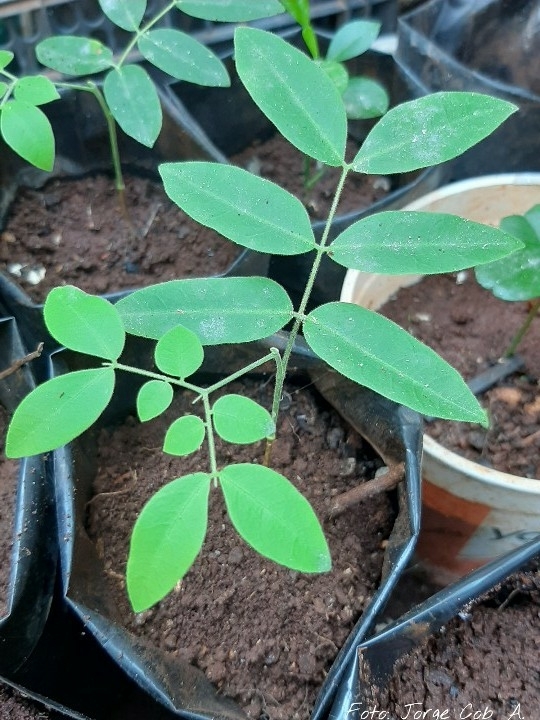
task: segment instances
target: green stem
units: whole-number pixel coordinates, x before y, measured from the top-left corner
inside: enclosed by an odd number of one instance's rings
[[[209,400],[209,391],[207,390],[202,396],[205,418],[207,437],[207,443],[210,467],[210,472],[215,484],[217,483],[218,472],[215,442],[215,438],[213,429],[211,408]]]
[[[505,358],[511,357],[515,352],[529,328],[529,327],[540,309],[540,298],[536,298],[531,304],[531,307],[523,324],[515,335],[503,356]]]
[[[281,401],[286,373],[295,342],[305,318],[305,313],[322,259],[326,252],[326,247],[332,223],[336,213],[339,202],[347,176],[352,166],[345,163],[342,168],[342,173],[338,183],[331,207],[320,242],[317,247],[314,260],[298,310],[295,314],[295,317],[281,361],[281,366],[276,376],[276,382],[272,407],[272,419],[276,425]]]
[[[162,10],[158,13],[144,26],[137,31],[124,50],[117,62],[117,67],[120,67],[126,60],[131,51],[137,43],[140,37],[150,29],[163,17],[176,6],[176,0],[171,2]]]
[[[169,376],[135,367],[127,365],[115,361],[103,364],[107,367],[110,367],[114,370],[121,370],[152,379],[169,383],[191,391],[199,395],[203,396],[206,391],[205,389],[188,382],[179,378],[174,378]]]
[[[254,370],[270,360],[275,360],[278,370],[281,364],[281,356],[277,348],[271,348],[268,354],[256,361],[255,361],[207,388],[207,392],[211,393],[227,385],[237,379]]]

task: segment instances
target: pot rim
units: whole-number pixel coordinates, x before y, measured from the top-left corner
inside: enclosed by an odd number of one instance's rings
[[[420,210],[424,208],[426,204],[445,198],[464,193],[472,190],[503,185],[521,186],[540,185],[540,172],[517,172],[515,173],[504,173],[485,175],[461,180],[444,185],[403,207],[402,210]]]
[[[484,466],[448,449],[424,432],[423,439],[423,452],[440,465],[450,468],[479,482],[496,487],[518,490],[534,496],[540,496],[540,479],[523,477]],[[477,189],[508,185],[517,186],[540,186],[540,173],[529,172],[525,173],[506,173],[481,176],[458,181],[442,186],[405,206],[403,210],[422,210],[431,203]],[[376,277],[377,273],[366,273],[348,269],[342,289],[340,301],[351,302],[358,277],[364,275],[369,284],[369,278]],[[400,278],[404,280],[400,287],[420,280],[423,275],[397,276],[396,281]]]

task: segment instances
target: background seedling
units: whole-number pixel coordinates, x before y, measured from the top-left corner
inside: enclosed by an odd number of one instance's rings
[[[289,361],[300,331],[313,352],[341,374],[425,415],[487,423],[486,415],[458,373],[428,348],[383,316],[350,303],[330,302],[305,312],[319,266],[325,254],[344,267],[389,274],[450,272],[498,259],[522,247],[521,241],[500,230],[447,215],[411,212],[385,212],[357,221],[329,243],[329,233],[346,179],[351,172],[382,174],[407,172],[449,160],[487,136],[516,109],[505,101],[474,93],[440,93],[394,107],[377,123],[352,161],[345,161],[347,118],[338,91],[320,64],[270,32],[243,27],[235,32],[235,56],[238,74],[254,101],[287,139],[307,156],[342,170],[322,239],[316,240],[303,203],[282,188],[233,165],[203,162],[165,163],[160,168],[166,192],[187,214],[242,246],[283,256],[313,252],[313,265],[299,306],[295,309],[285,289],[265,277],[231,277],[176,280],[138,290],[114,305],[69,286],[52,290],[45,303],[44,316],[49,331],[62,345],[100,360],[100,367],[67,373],[42,384],[22,401],[10,424],[6,445],[8,457],[18,457],[48,451],[71,441],[96,421],[110,401],[118,372],[128,372],[145,378],[137,403],[140,419],[146,422],[169,406],[175,387],[192,393],[201,410],[176,419],[165,434],[164,451],[181,456],[195,451],[206,441],[209,469],[172,480],[145,505],[134,527],[127,568],[127,589],[134,609],[141,612],[159,600],[181,579],[200,550],[206,533],[208,494],[216,485],[221,489],[232,524],[251,546],[274,561],[305,572],[322,572],[330,568],[329,550],[313,510],[287,479],[263,463],[219,465],[214,438],[236,443],[273,439]],[[200,385],[196,375],[208,346],[248,343],[267,338],[289,324],[291,328],[283,353],[273,346],[255,361],[207,388]],[[235,393],[213,400],[214,392],[271,360],[276,368],[272,408],[267,409]],[[126,333],[155,340],[155,371],[121,362]]]
[[[126,217],[123,180],[116,128],[117,123],[126,134],[145,146],[152,148],[162,128],[162,109],[156,84],[145,68],[132,60],[135,51],[151,65],[173,78],[196,84],[227,87],[230,83],[225,66],[211,50],[189,35],[176,29],[154,27],[166,14],[180,11],[198,18],[227,22],[242,22],[277,14],[284,10],[277,0],[206,0],[202,2],[175,0],[167,4],[151,19],[145,20],[147,0],[98,0],[101,10],[114,25],[132,35],[124,50],[117,56],[104,43],[89,37],[61,35],[44,39],[36,47],[36,56],[40,63],[64,77],[52,79],[44,75],[17,78],[6,69],[14,57],[10,51],[0,51],[0,75],[6,79],[0,85],[0,132],[6,144],[25,160],[42,170],[52,171],[55,157],[55,141],[52,126],[39,106],[60,98],[59,90],[68,89],[89,92],[94,95],[104,114],[107,123],[116,185],[123,211]],[[67,76],[85,78],[84,82],[66,81]],[[86,78],[93,75],[100,75],[99,83]]]
[[[540,309],[540,205],[536,205],[522,216],[517,215],[505,217],[500,224],[501,229],[522,241],[523,247],[502,261],[495,261],[477,268],[475,272],[478,283],[492,292],[495,297],[508,301],[531,301],[529,311],[522,325],[503,354],[504,358],[511,357],[516,351]]]

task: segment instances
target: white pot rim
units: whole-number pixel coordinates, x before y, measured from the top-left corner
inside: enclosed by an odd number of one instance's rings
[[[470,478],[502,490],[511,488],[535,496],[540,496],[540,479],[532,479],[519,476],[489,468],[449,450],[425,433],[423,440],[424,454],[430,458],[441,467],[445,467]],[[540,186],[540,173],[531,172],[527,173],[507,173],[479,176],[444,185],[405,206],[404,210],[422,210],[439,201],[475,190],[499,186]],[[365,287],[370,287],[371,278],[378,278],[377,274],[348,270],[346,274],[341,294],[341,301],[352,302],[355,287],[361,277]],[[423,275],[413,275],[409,276],[386,276],[384,277],[404,280],[403,285],[414,283],[421,279]]]
[[[475,189],[486,187],[491,187],[501,185],[511,185],[515,186],[526,185],[540,185],[540,173],[530,172],[525,173],[508,173],[479,176],[458,181],[444,185],[401,208],[404,210],[420,210],[433,202],[442,198],[460,194]]]
[[[528,478],[500,471],[490,467],[484,466],[472,460],[466,458],[446,448],[428,435],[424,433],[423,440],[423,453],[430,457],[441,466],[445,466],[470,478],[482,483],[503,489],[511,488],[536,496],[540,496],[540,479]]]

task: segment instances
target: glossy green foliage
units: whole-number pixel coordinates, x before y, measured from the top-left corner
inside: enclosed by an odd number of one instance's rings
[[[144,507],[136,522],[132,535],[127,565],[127,590],[133,609],[138,613],[149,608],[171,591],[193,563],[201,548],[206,534],[208,510],[208,500],[211,478],[207,473],[198,472],[172,481],[159,490]]]
[[[0,110],[0,133],[7,145],[25,160],[41,170],[51,171],[54,165],[55,149],[55,140],[49,120],[40,108],[28,102],[14,99],[3,104]]]
[[[531,300],[540,296],[540,205],[536,205],[522,216],[511,216],[504,218],[500,225],[501,229],[519,239],[522,243],[522,247],[508,257],[476,268],[476,278],[483,287],[489,290],[497,297],[504,300],[515,301]]]
[[[106,76],[103,85],[103,90],[106,101],[113,116],[125,133],[147,147],[153,146],[160,132],[162,123],[162,113],[160,101],[155,84],[145,69],[138,65],[125,65],[120,68],[111,70]]]
[[[359,306],[347,303],[335,302],[320,306],[309,314],[304,323],[304,337],[314,352],[344,376],[420,413],[430,416],[481,423],[487,426],[487,417],[459,374],[432,350],[421,343],[400,327],[383,316]]]
[[[404,103],[392,109],[382,117],[368,135],[352,164],[353,169],[358,172],[380,174],[404,173],[438,164],[453,159],[489,135],[506,119],[517,110],[516,106],[506,101],[483,94],[464,92],[440,92]]]
[[[228,512],[234,526],[247,543],[265,557],[292,569],[308,573],[326,572],[331,569],[331,559],[327,544],[319,522],[308,502],[285,477],[268,467],[250,464],[237,464],[225,467],[219,474],[220,484],[224,494]]]
[[[73,440],[95,423],[110,401],[115,383],[115,373],[109,367],[72,372],[50,380],[36,387],[30,394],[26,396],[16,409],[9,426],[6,442],[6,456],[14,458],[36,455],[58,448]]]
[[[243,444],[250,444],[266,438],[272,437],[275,432],[275,425],[268,411],[258,403],[246,397],[236,394],[229,394],[221,397],[215,402],[212,408],[212,417],[214,426],[217,433],[222,439],[230,443]]]
[[[224,278],[207,278],[170,281],[136,291],[118,302],[116,307],[128,332],[135,335],[154,339],[158,339],[169,330],[181,324],[196,334],[203,345],[246,342],[263,338],[283,328],[293,315],[292,303],[286,291],[274,281],[260,277],[241,278],[228,277]]]
[[[70,287],[53,290],[45,306],[45,320],[52,335],[62,344],[93,356],[102,368],[68,373],[41,385],[20,404],[8,431],[7,452],[13,456],[49,450],[75,437],[97,418],[112,396],[116,371],[131,372],[145,379],[136,401],[140,419],[147,421],[172,407],[173,387],[193,394],[197,413],[175,418],[164,435],[163,452],[183,457],[208,444],[208,470],[166,483],[144,508],[134,528],[127,568],[127,589],[135,611],[145,610],[169,592],[190,568],[200,550],[206,531],[210,485],[220,485],[232,523],[249,545],[268,558],[302,572],[325,572],[332,566],[325,537],[311,506],[287,479],[269,467],[257,464],[219,465],[216,440],[243,444],[272,438],[286,370],[286,359],[300,327],[312,351],[343,375],[423,414],[486,424],[486,415],[459,375],[438,356],[394,324],[369,310],[343,303],[329,303],[305,313],[320,261],[326,256],[346,266],[379,272],[442,272],[497,259],[528,244],[529,235],[507,233],[446,216],[388,212],[359,221],[327,244],[331,224],[348,172],[404,172],[450,159],[487,135],[516,108],[505,101],[469,93],[441,93],[392,109],[377,123],[350,165],[344,158],[348,121],[339,88],[347,78],[339,64],[371,43],[372,35],[360,41],[359,26],[338,34],[325,61],[314,61],[279,37],[247,26],[235,30],[235,55],[239,76],[260,108],[290,142],[311,158],[342,169],[325,233],[316,241],[306,212],[299,201],[275,185],[237,168],[198,162],[165,164],[160,168],[168,195],[188,214],[245,247],[272,254],[293,255],[310,251],[314,262],[299,309],[295,310],[285,289],[265,277],[228,277],[176,280],[130,293],[114,306]],[[157,134],[155,98],[140,67],[123,64],[107,70],[103,89],[117,121],[148,145]],[[205,346],[248,342],[268,337],[289,324],[293,328],[284,357],[275,349],[206,388],[196,384]],[[214,400],[213,393],[268,361],[275,362],[276,380],[272,414],[253,401],[229,392]],[[119,362],[126,333],[156,340],[153,369],[130,367]],[[147,8],[143,2],[101,0],[109,15],[119,26],[137,27]],[[169,35],[147,34],[147,29],[140,45],[166,68],[176,60]],[[244,0],[179,2],[176,7],[223,15],[248,9]],[[302,0],[290,0],[301,19],[306,21]],[[252,0],[251,9],[272,5]],[[0,53],[0,64],[10,60]]]
[[[177,0],[176,6],[185,13],[194,17],[206,20],[224,22],[246,22],[276,15],[282,13],[283,9],[278,0]]]
[[[235,166],[206,162],[163,163],[159,169],[167,195],[183,210],[194,219],[240,245],[259,251],[275,254],[292,255],[306,252],[315,248],[315,241],[309,217],[303,204],[295,197],[277,185]]]
[[[175,377],[186,378],[198,370],[204,359],[203,347],[197,335],[183,326],[177,326],[172,328],[159,338],[155,351],[155,359],[156,365],[162,372]]]
[[[125,339],[125,332],[119,315],[114,306],[104,299],[88,294],[74,286],[64,286],[53,289],[47,297],[44,307],[44,320],[51,335],[62,345],[73,350],[109,360],[116,360],[123,350]]]
[[[324,71],[303,53],[290,45],[282,38],[254,28],[240,27],[235,32],[235,57],[238,74],[254,101],[286,138],[305,154],[331,166],[341,166],[344,161],[347,126],[345,111],[337,89]]]
[[[356,57],[366,52],[372,45],[378,36],[380,31],[380,23],[372,21],[360,20],[347,23],[337,30],[333,36],[326,54],[327,59],[339,62],[343,62]]]
[[[394,275],[411,274],[430,274],[456,271],[506,256],[523,246],[520,241],[511,235],[495,228],[463,219],[454,215],[406,211],[387,211],[370,216],[354,223],[341,233],[329,246],[329,253],[333,260],[346,267],[368,272]]]
[[[192,415],[188,415],[178,419],[172,423],[166,433],[163,448],[164,452],[172,455],[181,456],[189,455],[199,449],[204,440],[206,430],[203,422],[199,417]]]
[[[148,380],[140,389],[137,395],[137,413],[141,422],[148,421],[162,414],[170,405],[173,399],[173,389],[170,384],[162,380]]]
[[[68,76],[78,76],[94,74],[110,69],[114,64],[113,54],[111,50],[98,40],[84,37],[64,35],[66,36],[50,37],[43,40],[36,45],[36,55],[38,60],[47,67]]]
[[[146,10],[147,0],[98,0],[101,8],[103,12],[111,22],[124,30],[131,32],[136,31],[139,27],[143,19]]]
[[[390,101],[388,94],[384,87],[378,82],[366,77],[354,77],[349,79],[347,85],[342,93],[342,97],[347,116],[350,120],[357,120],[377,118],[384,114],[388,109]]]
[[[49,78],[39,75],[20,78],[13,84],[13,95],[16,100],[38,106],[54,101],[60,97],[58,92],[55,86]]]
[[[174,78],[201,85],[210,86],[220,86],[224,87],[230,85],[230,80],[224,64],[205,46],[187,34],[173,29],[157,29],[143,33],[138,40],[138,48],[143,56],[153,65]]]
[[[50,122],[40,106],[58,99],[60,94],[50,79],[42,75],[17,78],[6,69],[15,57],[12,52],[3,50],[0,54],[0,76],[5,77],[0,83],[0,134],[5,143],[16,153],[25,160],[41,170],[51,171],[54,165],[55,151],[55,140]]]

